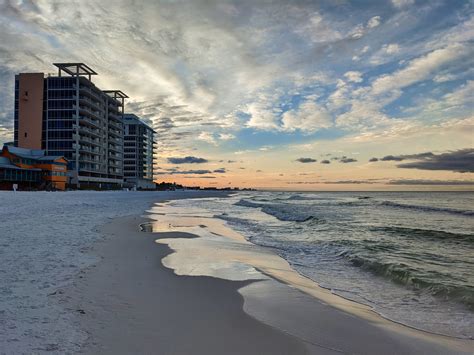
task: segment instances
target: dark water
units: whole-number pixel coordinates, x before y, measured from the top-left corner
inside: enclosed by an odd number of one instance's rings
[[[254,243],[272,248],[297,270],[337,294],[369,305],[385,317],[419,328],[439,333],[465,337],[473,337],[474,319],[474,193],[305,193],[283,192],[253,192],[224,199],[187,200],[186,202],[213,212]]]

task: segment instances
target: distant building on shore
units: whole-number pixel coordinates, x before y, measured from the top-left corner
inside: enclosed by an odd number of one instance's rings
[[[15,76],[14,146],[34,150],[45,150],[47,156],[64,156],[68,162],[70,183],[77,188],[120,188],[124,182],[123,159],[123,119],[124,101],[128,96],[119,90],[101,90],[91,82],[91,77],[98,74],[84,63],[54,63],[58,70],[58,75],[46,75],[42,73],[22,73]]]
[[[155,189],[157,185],[153,182],[154,152],[155,144],[154,137],[155,131],[148,125],[142,121],[134,114],[124,114],[124,177],[126,185],[140,189]]]
[[[12,190],[14,185],[21,190],[65,190],[67,179],[67,165],[68,161],[62,156],[53,156],[45,155],[45,150],[38,150],[14,147],[10,145],[5,145],[0,152],[0,189]]]

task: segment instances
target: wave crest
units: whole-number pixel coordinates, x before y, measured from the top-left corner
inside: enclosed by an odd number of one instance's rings
[[[278,204],[258,203],[242,199],[234,205],[253,208],[260,208],[262,212],[275,217],[281,221],[304,222],[312,220],[320,220],[308,211],[308,209],[303,206],[284,204]]]
[[[380,202],[380,205],[390,207],[403,209],[407,209],[426,212],[432,212],[447,213],[468,216],[474,216],[474,211],[470,210],[461,210],[448,208],[444,208],[431,206],[424,206],[416,205],[402,204],[394,202],[388,201]]]

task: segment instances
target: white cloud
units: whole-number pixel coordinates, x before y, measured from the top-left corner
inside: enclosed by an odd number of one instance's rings
[[[467,82],[452,92],[444,95],[443,98],[445,105],[451,108],[454,107],[458,107],[466,105],[474,105],[474,80],[468,80]]]
[[[219,140],[225,141],[234,139],[235,137],[235,135],[228,133],[220,133],[219,136]]]
[[[201,132],[197,138],[202,141],[206,142],[210,144],[217,145],[217,143],[215,139],[213,134],[209,132]]]
[[[370,48],[370,46],[366,45],[360,50],[360,52],[352,57],[352,60],[355,61],[360,61],[360,56],[366,53],[367,53]]]
[[[415,3],[415,0],[392,0],[392,3],[394,7],[398,8],[402,8],[407,6],[412,5]]]
[[[363,81],[362,77],[362,73],[357,71],[349,71],[344,74],[344,75],[349,81],[358,83]]]
[[[303,132],[311,133],[324,128],[328,128],[333,125],[331,117],[327,111],[313,102],[308,101],[301,104],[297,110],[291,110],[284,113],[282,119],[282,129],[286,131],[291,131],[300,130]]]
[[[378,127],[384,124],[388,124],[390,121],[386,115],[380,111],[381,105],[373,101],[352,100],[350,110],[340,115],[336,119],[336,125],[341,128],[353,131],[363,131],[370,128]]]
[[[381,17],[379,16],[373,16],[367,23],[367,27],[370,28],[374,28],[380,25],[381,21]]]
[[[382,49],[388,54],[395,54],[399,52],[400,50],[400,48],[398,44],[388,44],[384,45]]]
[[[357,26],[353,28],[350,34],[350,37],[354,39],[359,39],[363,37],[365,35],[366,31],[366,30],[363,24],[358,24]]]
[[[411,60],[405,68],[395,72],[396,73],[381,76],[374,81],[372,85],[372,90],[374,94],[380,94],[409,86],[415,83],[426,79],[436,71],[448,63],[460,58],[467,53],[466,46],[456,43],[441,49],[433,51],[424,56]]]
[[[458,79],[457,78],[457,76],[447,73],[449,74],[440,74],[436,75],[433,79],[434,82],[441,83],[450,81]]]
[[[369,61],[370,63],[374,65],[378,65],[393,61],[394,60],[396,55],[400,53],[400,46],[397,44],[394,43],[390,44],[385,44],[376,52],[372,55]]]
[[[295,32],[304,37],[310,39],[314,43],[320,43],[329,42],[340,39],[343,37],[339,31],[333,27],[331,23],[326,20],[320,13],[317,12],[312,14],[309,18],[300,25],[296,27]]]

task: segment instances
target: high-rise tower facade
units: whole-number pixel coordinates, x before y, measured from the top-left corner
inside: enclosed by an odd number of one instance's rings
[[[154,154],[155,144],[154,136],[156,132],[148,125],[142,121],[134,114],[124,114],[124,178],[126,183],[142,189],[154,189],[155,187],[153,180]]]
[[[123,142],[124,132],[123,123],[124,101],[128,96],[118,90],[101,90],[92,82],[91,77],[98,74],[84,63],[54,63],[58,70],[58,75],[38,73],[22,73],[15,76],[15,107],[14,146],[31,149],[44,149],[48,155],[60,155],[69,160],[70,183],[78,187],[96,186],[103,188],[121,187],[124,181],[123,158]]]

